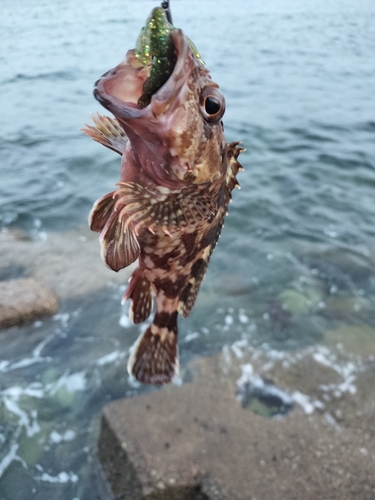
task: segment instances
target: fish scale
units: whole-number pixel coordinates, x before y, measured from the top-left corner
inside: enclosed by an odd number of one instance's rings
[[[84,132],[98,142],[120,154],[122,158],[120,178],[117,189],[97,201],[90,215],[90,228],[99,232],[103,259],[109,268],[118,271],[138,259],[138,266],[131,277],[122,301],[130,300],[129,317],[135,323],[141,323],[147,319],[155,301],[155,314],[152,322],[141,335],[134,346],[128,364],[129,373],[142,383],[159,384],[169,383],[178,372],[177,316],[187,317],[194,305],[213,250],[217,244],[233,189],[239,186],[235,176],[242,168],[237,159],[242,149],[237,142],[226,144],[221,120],[225,110],[225,100],[192,43],[180,30],[172,27],[168,33],[168,43],[173,49],[174,64],[172,73],[164,83],[159,82],[149,95],[149,101],[145,106],[138,104],[150,74],[147,61],[141,62],[134,50],[128,51],[125,60],[112,70],[106,72],[96,83],[94,95],[116,118],[95,116],[93,126],[86,126]],[[157,20],[152,17],[160,10],[154,10],[145,25],[153,29],[153,43],[157,43]],[[137,45],[148,43],[147,29],[143,29]]]

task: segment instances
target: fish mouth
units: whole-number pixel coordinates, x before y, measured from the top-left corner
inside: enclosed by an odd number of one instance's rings
[[[99,102],[117,118],[129,138],[133,154],[139,165],[142,172],[158,185],[171,189],[177,189],[187,185],[178,172],[185,171],[187,167],[181,165],[182,161],[176,154],[174,148],[174,140],[171,136],[173,127],[180,121],[178,116],[187,100],[187,95],[189,91],[189,80],[197,63],[185,36],[180,29],[176,29],[171,34],[176,60],[172,73],[167,80],[151,97],[150,103],[143,108],[138,105],[138,101],[143,93],[143,85],[148,77],[147,69],[141,65],[135,55],[135,50],[129,50],[124,61],[114,68],[103,75],[95,84],[94,95]]]
[[[127,128],[137,129],[135,122],[142,118],[143,126],[146,120],[150,122],[150,126],[156,125],[158,119],[167,113],[170,114],[182,101],[180,94],[189,77],[194,64],[192,55],[185,36],[180,29],[176,29],[171,35],[175,50],[176,62],[173,70],[167,81],[152,95],[150,104],[143,108],[138,105],[138,101],[143,93],[143,85],[148,77],[147,70],[138,61],[133,50],[129,50],[124,61],[100,77],[95,84],[94,91],[95,98],[121,122]]]

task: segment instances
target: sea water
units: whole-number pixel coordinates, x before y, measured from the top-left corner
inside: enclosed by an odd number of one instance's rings
[[[256,1],[171,0],[173,20],[194,42],[226,97],[225,131],[228,141],[241,140],[247,151],[240,157],[246,171],[238,176],[242,189],[235,192],[223,233],[213,257],[196,305],[188,320],[179,322],[182,377],[188,362],[196,356],[223,352],[224,359],[236,359],[239,364],[246,349],[264,349],[270,359],[291,359],[299,349],[309,348],[317,361],[330,364],[342,374],[348,392],[354,384],[356,364],[339,365],[321,345],[327,331],[355,321],[375,328],[374,240],[375,236],[375,137],[374,100],[375,6],[372,1]],[[113,189],[119,174],[119,156],[88,139],[79,130],[92,112],[103,111],[92,96],[93,85],[97,78],[122,60],[127,49],[132,48],[145,19],[156,3],[149,0],[63,1],[36,0],[32,2],[3,0],[1,17],[0,132],[0,227],[23,230],[34,240],[42,236],[48,243],[57,232],[75,231],[79,236],[94,200]],[[108,401],[149,391],[130,380],[125,369],[130,347],[142,329],[129,323],[119,304],[124,288],[111,282],[97,290],[62,301],[59,315],[0,334],[0,496],[2,500],[46,499],[93,500],[92,468],[102,408]],[[293,401],[314,412],[314,400],[296,393]],[[5,278],[17,277],[19,269],[7,270],[0,269]],[[244,363],[242,379],[253,370]],[[65,245],[77,244],[68,238]]]

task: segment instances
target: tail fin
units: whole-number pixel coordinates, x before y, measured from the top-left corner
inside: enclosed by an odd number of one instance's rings
[[[128,372],[141,382],[147,384],[161,385],[170,382],[179,369],[177,337],[177,310],[171,314],[164,312],[156,314],[153,322],[140,337],[136,343],[128,363]]]

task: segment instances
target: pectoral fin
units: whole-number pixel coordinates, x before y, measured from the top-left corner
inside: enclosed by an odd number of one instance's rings
[[[97,117],[91,115],[94,126],[84,124],[87,126],[81,129],[85,134],[101,144],[121,155],[123,154],[128,139],[117,119],[106,116],[102,116],[98,112]]]
[[[128,225],[131,221],[135,226],[136,233],[138,227],[147,227],[151,232],[160,229],[168,233],[197,224],[202,221],[210,219],[216,214],[217,208],[208,192],[197,193],[197,186],[193,186],[177,192],[164,192],[156,188],[152,190],[143,187],[135,183],[125,183],[121,182],[119,190],[115,193],[116,201],[115,210],[120,205],[123,207],[121,216],[127,220]]]
[[[115,192],[111,192],[96,201],[90,213],[89,218],[89,226],[91,230],[97,232],[101,232],[104,228],[110,217],[114,209],[116,201],[114,197]]]
[[[134,262],[138,258],[140,251],[139,244],[136,236],[131,228],[126,226],[125,220],[119,217],[119,211],[115,210],[116,199],[114,197],[115,192],[111,192],[104,196],[96,202],[90,214],[89,222],[91,230],[101,233],[100,238],[102,257],[107,266],[115,271],[118,271]]]
[[[137,238],[132,229],[125,226],[125,220],[119,218],[119,213],[114,211],[111,215],[102,232],[101,233],[100,240],[102,252],[102,257],[107,266],[112,270],[117,271],[128,266],[136,260],[140,253],[140,247]]]

